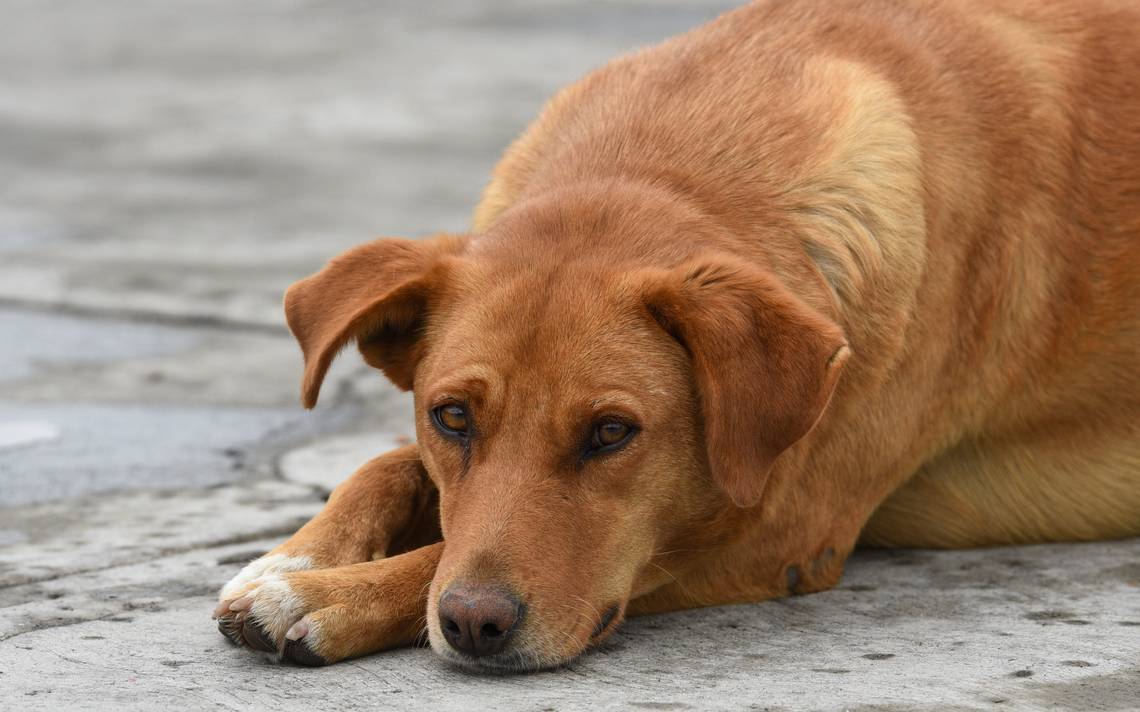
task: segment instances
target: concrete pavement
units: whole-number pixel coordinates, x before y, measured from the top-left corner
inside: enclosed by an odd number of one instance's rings
[[[306,0],[0,1],[0,573],[0,710],[173,709],[852,709],[1140,709],[1140,541],[963,552],[864,552],[855,556],[839,589],[809,597],[632,620],[604,648],[561,670],[517,677],[477,677],[445,667],[423,649],[394,652],[318,670],[275,666],[226,645],[208,618],[214,591],[245,562],[270,548],[320,508],[323,494],[362,461],[411,435],[409,401],[351,355],[336,365],[315,412],[297,406],[300,358],[282,323],[279,298],[286,285],[346,247],[378,234],[420,235],[462,227],[496,157],[554,89],[616,54],[694,25],[731,4],[712,0],[319,3]]]

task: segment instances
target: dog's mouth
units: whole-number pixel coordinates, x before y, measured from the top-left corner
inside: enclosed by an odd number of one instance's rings
[[[552,654],[542,651],[540,646],[527,645],[524,641],[527,636],[522,636],[509,649],[494,655],[473,656],[448,647],[436,650],[446,661],[459,667],[473,672],[499,674],[533,672],[556,668],[571,662],[584,653],[591,647],[600,643],[621,625],[624,603],[617,602],[604,609],[598,618],[588,638],[579,649],[569,654],[562,653]]]
[[[608,608],[600,618],[590,637],[591,644],[599,642],[615,629],[619,623],[619,617],[622,607],[621,603],[615,603]]]

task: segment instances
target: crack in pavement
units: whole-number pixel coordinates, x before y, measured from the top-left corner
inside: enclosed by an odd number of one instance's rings
[[[21,586],[37,584],[53,581],[70,576],[94,573],[120,567],[142,564],[173,556],[199,550],[225,547],[264,539],[291,535],[305,523],[310,517],[293,517],[288,523],[220,539],[206,541],[187,546],[157,549],[141,557],[123,559],[106,565],[62,571],[41,577],[29,577],[0,585],[0,590],[6,590]]]
[[[43,631],[69,627],[86,623],[103,621],[111,619],[122,615],[123,611],[120,610],[97,616],[93,616],[85,618],[74,618],[54,624],[50,624],[39,626],[26,630],[6,635],[0,635],[0,643],[6,642],[28,634]]]
[[[0,636],[0,644],[31,633],[70,627],[87,623],[114,620],[126,613],[136,612],[136,611],[157,613],[162,611],[164,607],[150,608],[143,606],[134,606],[128,601],[123,603],[122,608],[104,614],[86,617],[75,617],[55,623],[48,623],[25,630]],[[195,599],[205,597],[212,599],[210,593],[195,592],[191,595],[174,598],[162,602],[163,606],[175,606],[181,603]],[[212,585],[202,587],[211,592],[215,589]],[[122,622],[130,622],[126,620]]]

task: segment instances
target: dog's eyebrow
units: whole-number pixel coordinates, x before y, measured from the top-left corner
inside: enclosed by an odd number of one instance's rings
[[[483,364],[472,364],[451,372],[445,377],[431,387],[428,392],[428,401],[435,401],[448,396],[457,397],[461,395],[466,398],[486,398],[488,393],[496,389],[499,379],[492,368]]]
[[[636,412],[638,401],[633,394],[625,390],[615,388],[597,396],[589,401],[589,406],[593,409],[597,409],[604,406],[617,406],[627,410]]]

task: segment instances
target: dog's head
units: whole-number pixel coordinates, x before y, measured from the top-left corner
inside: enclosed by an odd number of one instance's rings
[[[429,594],[427,620],[432,647],[447,659],[481,668],[516,669],[550,666],[572,658],[614,630],[631,598],[662,582],[653,560],[666,550],[698,546],[725,511],[757,504],[774,460],[811,430],[830,398],[847,351],[841,330],[795,297],[768,273],[723,253],[693,254],[665,265],[647,263],[632,249],[627,260],[586,248],[571,256],[551,254],[549,243],[445,236],[417,241],[385,238],[353,249],[288,290],[285,313],[306,357],[302,401],[311,408],[334,354],[354,340],[367,363],[380,368],[398,387],[414,390],[417,435],[423,464],[440,491],[441,526],[446,546]]]

